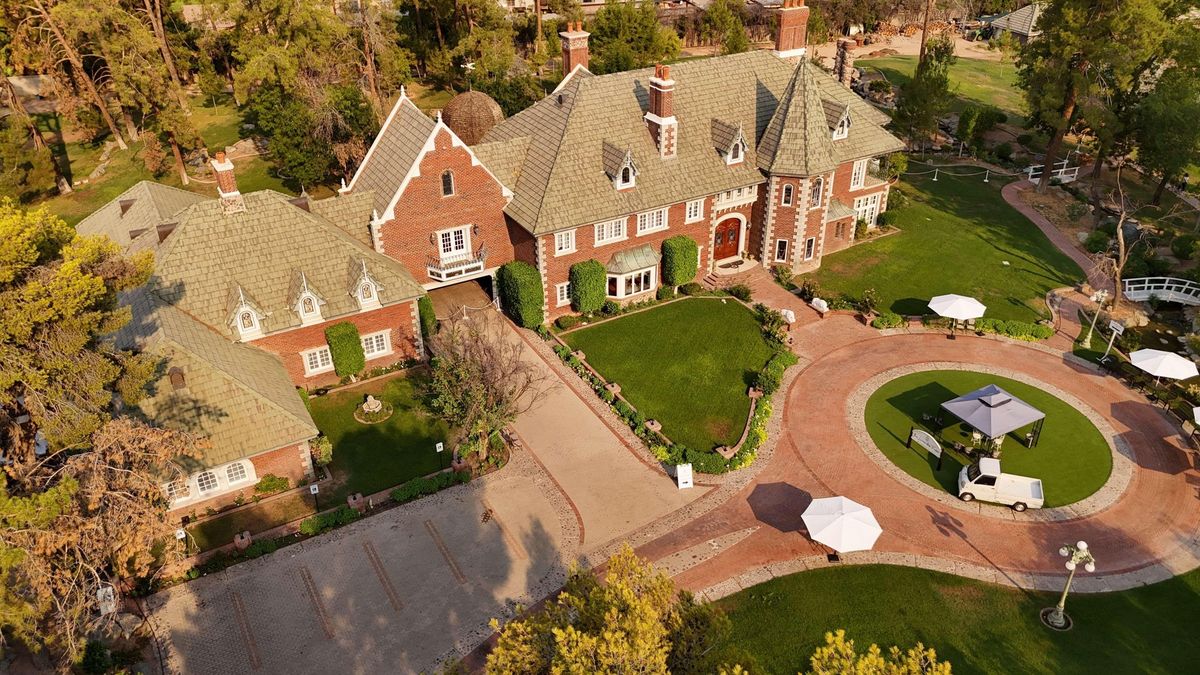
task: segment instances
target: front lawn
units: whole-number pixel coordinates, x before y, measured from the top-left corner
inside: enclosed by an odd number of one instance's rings
[[[348,495],[359,492],[366,495],[393,487],[408,480],[447,468],[451,459],[449,426],[423,410],[414,376],[398,375],[310,399],[309,408],[316,425],[333,444],[333,460],[330,466],[334,484],[324,489],[320,496],[323,507],[343,502]],[[353,413],[369,394],[393,406],[393,415],[382,423],[369,425],[358,422]],[[446,442],[446,450],[439,454],[434,450],[437,442]]]
[[[313,498],[305,491],[294,492],[199,523],[187,529],[198,551],[204,551],[232,543],[235,534],[248,530],[253,535],[310,515],[314,513]]]
[[[826,568],[777,578],[730,596],[719,603],[732,619],[731,651],[747,652],[756,662],[749,672],[790,674],[807,669],[810,653],[823,642],[823,633],[843,627],[863,653],[873,641],[885,650],[893,644],[906,648],[920,641],[936,650],[939,658],[952,662],[954,673],[1052,673],[1057,675],[1104,673],[1195,673],[1200,651],[1193,629],[1200,620],[1200,570],[1167,581],[1129,591],[1103,594],[1072,594],[1066,607],[1076,626],[1062,634],[1041,626],[1038,612],[1058,601],[1055,593],[1027,592],[941,573],[903,567],[873,565]],[[1051,542],[1045,556],[1058,559]]]
[[[950,87],[955,100],[953,110],[960,110],[967,105],[993,105],[1010,116],[1009,123],[1018,124],[1027,113],[1027,105],[1022,92],[1017,83],[1017,71],[1014,63],[979,59],[959,58],[949,71]],[[872,68],[878,70],[895,86],[899,87],[908,82],[915,70],[918,56],[896,56],[860,60],[855,63],[859,68]]]
[[[957,493],[957,476],[964,462],[947,450],[940,471],[936,470],[936,459],[916,444],[910,449],[904,446],[911,428],[925,428],[940,436],[944,447],[954,440],[968,445],[970,438],[957,419],[939,408],[942,403],[990,384],[995,384],[1046,414],[1042,436],[1036,448],[1027,448],[1021,440],[1028,429],[1019,430],[1005,437],[1001,458],[1003,470],[1008,473],[1039,478],[1044,482],[1045,507],[1063,506],[1083,499],[1097,491],[1108,479],[1112,466],[1111,451],[1103,436],[1085,416],[1061,400],[1035,387],[1003,377],[967,371],[928,371],[903,376],[885,384],[869,398],[865,413],[868,431],[876,446],[901,469],[929,485],[943,489],[952,494]],[[940,413],[945,427],[939,431],[922,422],[922,415]]]
[[[723,445],[732,446],[740,439],[749,411],[748,387],[773,353],[762,337],[761,330],[752,312],[733,299],[691,298],[622,317],[565,334],[563,339],[573,348],[585,352],[586,360],[608,380],[620,384],[622,395],[648,419],[659,420],[668,439],[695,450],[708,451]]]
[[[822,292],[844,293],[858,298],[869,287],[878,292],[880,308],[911,315],[928,313],[927,301],[933,296],[954,293],[976,297],[987,306],[987,317],[1009,320],[1034,321],[1049,316],[1044,299],[1050,289],[1072,285],[1084,276],[1079,267],[1048,240],[1035,225],[1009,206],[1000,195],[1001,180],[982,183],[982,176],[956,177],[944,171],[934,183],[929,176],[905,176],[901,188],[911,199],[908,205],[894,211],[900,233],[863,243],[825,257],[815,276]],[[972,172],[973,167],[962,167],[958,173]],[[913,163],[912,170],[921,171],[923,166]]]

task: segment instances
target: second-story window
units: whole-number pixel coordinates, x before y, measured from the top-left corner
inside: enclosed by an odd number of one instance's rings
[[[822,204],[824,184],[823,178],[819,177],[813,179],[810,200],[810,208],[819,208]]]
[[[469,236],[467,227],[461,227],[450,230],[445,230],[439,233],[439,250],[442,258],[447,258],[460,256],[466,254],[469,249]]]
[[[441,174],[441,185],[442,197],[455,195],[455,186],[454,175],[452,171],[446,170]]]
[[[575,234],[575,230],[567,230],[555,233],[555,256],[562,255],[576,251]]]
[[[781,200],[781,206],[792,206],[794,202],[794,186],[790,184],[786,184],[782,187]]]

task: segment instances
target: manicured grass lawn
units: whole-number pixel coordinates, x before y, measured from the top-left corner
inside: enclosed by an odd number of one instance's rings
[[[945,574],[910,568],[873,565],[827,568],[774,579],[721,600],[733,623],[732,651],[745,651],[757,661],[751,672],[790,674],[807,669],[811,652],[823,642],[824,632],[844,628],[862,652],[874,641],[885,650],[894,644],[906,648],[919,641],[936,649],[939,658],[952,662],[954,673],[1048,673],[1059,674],[1196,672],[1200,648],[1194,634],[1200,615],[1200,572],[1194,571],[1168,581],[1128,591],[1105,594],[1072,594],[1066,607],[1076,626],[1064,634],[1042,627],[1038,613],[1058,600],[1053,593],[1029,593]],[[1045,555],[1058,558],[1050,546]]]
[[[203,551],[231,543],[236,533],[246,531],[255,534],[309,515],[314,513],[312,497],[306,492],[296,492],[227,514],[198,524],[188,529],[198,550]]]
[[[1030,222],[1005,203],[1000,194],[1001,182],[995,179],[985,185],[981,176],[955,177],[942,173],[936,183],[927,176],[905,176],[900,188],[912,198],[907,206],[894,210],[901,233],[866,242],[826,257],[815,275],[822,291],[861,296],[864,289],[874,288],[880,297],[880,307],[902,314],[928,314],[927,303],[930,297],[953,292],[978,298],[987,306],[987,317],[1031,321],[1049,316],[1044,301],[1047,290],[1072,284],[1083,277],[1083,272]],[[913,163],[913,171],[923,168]]]
[[[449,449],[440,454],[435,452],[435,443],[447,441],[450,435],[449,426],[423,411],[413,376],[394,376],[384,380],[310,399],[309,409],[319,429],[331,440],[334,449],[331,467],[335,483],[319,496],[323,505],[340,503],[348,495],[358,492],[366,495],[393,487],[410,479],[448,467],[451,458]],[[383,423],[365,426],[354,419],[353,413],[369,393],[393,406],[393,415]]]
[[[588,362],[609,380],[621,385],[623,394],[646,418],[659,420],[667,437],[690,448],[706,451],[718,446],[735,444],[742,433],[749,413],[748,386],[772,354],[752,313],[735,300],[697,298],[682,300],[565,334],[564,340],[575,349],[584,351]]]
[[[950,87],[956,98],[954,109],[959,111],[966,105],[992,105],[1009,114],[1011,123],[1017,123],[1027,114],[1027,106],[1022,91],[1017,84],[1017,70],[1013,62],[1001,62],[978,59],[960,58],[950,69]],[[859,68],[873,68],[882,72],[893,85],[900,86],[907,82],[915,71],[917,56],[890,56],[882,58],[860,60],[855,63]]]
[[[936,470],[936,460],[920,447],[906,448],[905,442],[912,427],[927,428],[939,436],[938,431],[923,424],[920,415],[940,413],[946,427],[939,432],[944,446],[953,441],[969,443],[969,435],[951,414],[940,411],[940,404],[989,384],[995,384],[1047,414],[1039,445],[1032,449],[1025,447],[1022,440],[1028,428],[1010,434],[1005,438],[1001,460],[1004,472],[1038,478],[1043,481],[1046,507],[1062,506],[1084,499],[1100,488],[1109,477],[1112,466],[1111,451],[1101,434],[1084,415],[1050,394],[1020,382],[987,374],[961,371],[929,371],[903,376],[887,383],[869,398],[865,412],[868,430],[877,447],[902,470],[928,484],[956,494],[957,476],[963,464],[951,451],[946,451],[941,471]]]

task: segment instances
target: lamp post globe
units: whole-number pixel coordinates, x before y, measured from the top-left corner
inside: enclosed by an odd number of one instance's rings
[[[1059,554],[1064,557],[1068,556],[1069,554],[1068,547],[1064,546],[1059,549]]]
[[[1043,610],[1042,615],[1043,620],[1047,625],[1060,630],[1064,630],[1070,627],[1071,623],[1065,612],[1065,603],[1078,567],[1082,562],[1084,570],[1090,573],[1095,571],[1094,558],[1086,542],[1081,540],[1076,543],[1063,545],[1059,550],[1059,554],[1067,559],[1064,565],[1069,572],[1068,576],[1058,602],[1054,608]]]

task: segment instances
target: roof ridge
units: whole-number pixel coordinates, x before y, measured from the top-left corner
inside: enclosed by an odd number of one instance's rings
[[[577,104],[581,97],[580,90],[584,88],[585,83],[597,81],[606,76],[600,76],[589,78],[576,78],[573,95],[565,98],[561,105],[567,109],[563,113],[565,118],[553,147],[554,154],[558,155],[571,124],[571,120]],[[536,208],[537,220],[540,221],[542,216],[542,208],[548,194],[548,190],[543,189],[537,201]],[[552,163],[551,169],[547,176],[546,185],[551,184],[555,175],[561,168],[561,163],[557,161]],[[536,223],[530,229],[536,229]],[[568,91],[570,87],[561,90]]]

